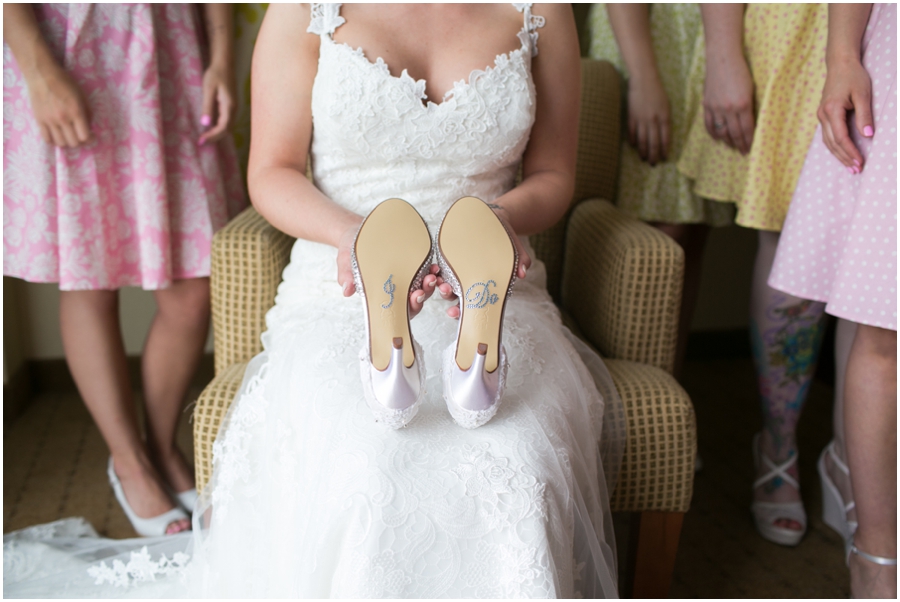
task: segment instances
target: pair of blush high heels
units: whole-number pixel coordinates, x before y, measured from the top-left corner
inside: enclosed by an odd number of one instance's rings
[[[409,324],[408,292],[420,289],[433,257],[441,269],[440,274],[460,300],[460,314],[456,341],[449,346],[443,356],[443,395],[451,415],[460,426],[471,428],[482,426],[496,414],[503,392],[507,362],[501,339],[504,309],[515,279],[518,263],[516,247],[503,223],[483,201],[474,197],[464,197],[455,202],[446,214],[434,243],[423,219],[410,204],[400,199],[389,199],[378,205],[361,225],[352,249],[351,259],[356,287],[363,301],[366,344],[360,354],[361,374],[366,400],[377,420],[395,429],[406,426],[415,416],[425,396],[425,375],[421,349],[413,340]]]

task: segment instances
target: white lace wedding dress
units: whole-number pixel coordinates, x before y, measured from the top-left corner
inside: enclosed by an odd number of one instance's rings
[[[73,519],[9,535],[4,540],[4,594],[10,596],[417,597],[615,597],[616,561],[608,498],[624,439],[603,423],[619,400],[600,359],[567,332],[546,290],[544,266],[537,260],[516,286],[507,307],[503,335],[510,364],[504,402],[495,419],[477,430],[464,430],[452,422],[441,396],[440,353],[455,340],[456,323],[444,313],[449,304],[434,298],[411,325],[427,368],[427,399],[409,427],[395,432],[375,422],[364,400],[357,359],[365,338],[359,297],[343,298],[336,280],[336,249],[298,239],[263,335],[264,352],[252,360],[214,448],[214,476],[198,502],[192,535],[120,542],[97,538],[88,525]],[[451,202],[468,194],[490,201],[511,188],[535,116],[535,89],[529,72],[543,21],[528,5],[515,5],[525,18],[519,47],[454,86],[440,104],[425,101],[425,82],[391,75],[385,62],[333,41],[331,35],[344,21],[337,5],[314,5],[310,31],[321,36],[319,67],[312,94],[314,182],[333,200],[364,216],[384,198],[401,197],[416,206],[434,234]]]

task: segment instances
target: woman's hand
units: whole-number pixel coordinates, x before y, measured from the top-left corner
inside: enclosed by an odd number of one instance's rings
[[[210,141],[217,141],[225,135],[232,121],[236,108],[236,85],[233,70],[224,65],[213,64],[205,72],[203,78],[203,114],[201,118],[201,125],[205,128],[212,125],[211,129],[204,132],[199,139],[199,144],[202,145]]]
[[[829,64],[821,101],[817,113],[818,118],[822,126],[823,141],[830,151],[853,173],[858,173],[862,170],[864,159],[850,137],[848,126],[848,111],[854,111],[857,130],[865,136],[870,138],[874,133],[874,123],[871,104],[872,92],[870,76],[859,60],[848,60]]]
[[[652,166],[667,159],[671,129],[669,101],[663,86],[657,74],[652,73],[644,77],[631,77],[628,86],[628,122],[629,142],[638,152],[641,158]]]
[[[89,110],[80,89],[71,76],[63,68],[53,64],[26,78],[32,110],[44,141],[60,147],[75,148],[92,140]]]
[[[745,154],[749,153],[752,144],[755,125],[753,108],[754,96],[754,85],[748,65],[743,56],[734,56],[727,53],[708,59],[703,101],[705,126],[710,136]]]
[[[358,224],[349,228],[345,231],[338,246],[337,266],[338,272],[338,282],[342,288],[344,297],[352,296],[356,292],[356,288],[352,270],[351,251],[359,228]],[[437,275],[440,266],[432,265],[429,273],[423,278],[422,289],[411,291],[408,300],[410,318],[414,318],[422,309],[425,301],[433,295],[437,286],[439,279]]]
[[[506,210],[499,205],[491,204],[491,207],[497,216],[507,229],[514,244],[518,255],[518,266],[516,277],[520,279],[524,279],[527,273],[527,269],[531,266],[532,261],[524,246],[519,238],[515,233],[508,220]],[[458,299],[449,283],[445,282],[442,278],[437,277],[437,288],[442,298],[448,301],[457,301]],[[447,309],[447,315],[455,319],[459,318],[461,314],[459,303],[458,303]],[[432,272],[436,274],[437,270]],[[432,266],[436,268],[439,266]]]

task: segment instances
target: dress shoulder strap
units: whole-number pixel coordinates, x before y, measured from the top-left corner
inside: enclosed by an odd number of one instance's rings
[[[513,3],[513,6],[520,12],[524,13],[524,23],[523,28],[519,35],[519,37],[523,45],[529,47],[533,58],[538,55],[538,48],[537,43],[539,35],[537,29],[545,26],[545,20],[543,16],[533,15],[531,10],[534,3]]]
[[[310,3],[311,16],[310,23],[307,32],[322,36],[327,35],[331,36],[337,28],[345,22],[344,18],[340,16],[341,3]]]

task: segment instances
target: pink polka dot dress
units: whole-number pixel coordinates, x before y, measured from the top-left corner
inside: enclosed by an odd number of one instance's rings
[[[864,37],[862,61],[871,77],[873,97],[874,136],[870,139],[860,136],[851,117],[851,136],[865,159],[863,172],[854,176],[833,156],[822,141],[821,127],[816,131],[784,226],[769,283],[772,287],[802,298],[827,302],[826,312],[859,323],[893,330],[897,330],[897,176],[896,172],[897,158],[897,23],[896,4],[874,4]]]
[[[76,81],[89,107],[94,142],[80,148],[59,148],[43,141],[31,109],[26,82],[8,46],[4,44],[3,159],[3,228],[4,274],[35,282],[58,282],[61,290],[116,289],[127,285],[153,289],[169,287],[173,280],[209,276],[211,236],[247,203],[231,138],[200,146],[204,57],[202,24],[196,8],[188,4],[55,4],[33,6],[41,31],[56,59]]]

